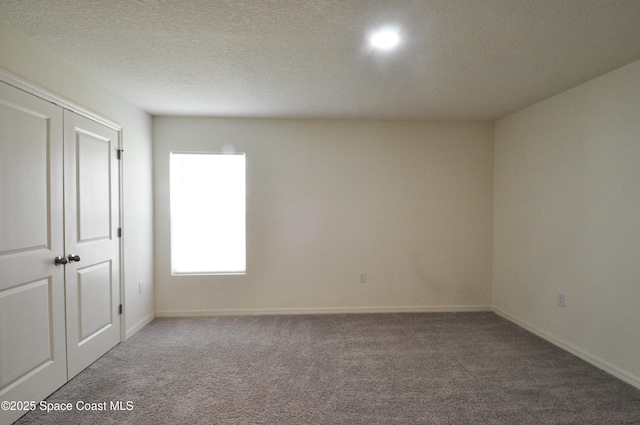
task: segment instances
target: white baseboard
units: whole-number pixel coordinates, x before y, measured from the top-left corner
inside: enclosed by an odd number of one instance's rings
[[[156,317],[183,317],[206,316],[239,315],[293,315],[316,314],[342,314],[365,313],[417,313],[450,312],[489,312],[493,311],[490,305],[455,305],[451,306],[390,306],[368,307],[355,307],[285,308],[249,309],[174,310],[160,310],[155,313]]]
[[[137,323],[125,331],[125,340],[127,340],[134,335],[153,320],[156,316],[153,312],[145,317]]]
[[[631,374],[571,344],[563,340],[556,337],[551,334],[515,317],[499,308],[493,307],[493,311],[497,314],[523,328],[542,338],[564,350],[574,355],[591,364],[617,378],[639,389],[640,389],[640,377]]]

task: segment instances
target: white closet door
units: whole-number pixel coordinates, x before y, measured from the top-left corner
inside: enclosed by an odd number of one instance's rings
[[[63,113],[61,108],[0,82],[0,401],[41,400],[65,383],[67,378],[65,335],[64,265],[54,265],[55,256],[64,257],[63,232]],[[9,424],[26,412],[17,410],[1,410],[0,424]]]
[[[117,157],[118,135],[116,131],[68,111],[64,112],[65,185],[65,238],[66,252],[70,260],[66,267],[67,340],[68,375],[70,379],[120,342],[120,317],[119,313],[120,297],[119,239],[117,233],[119,225],[119,170]]]

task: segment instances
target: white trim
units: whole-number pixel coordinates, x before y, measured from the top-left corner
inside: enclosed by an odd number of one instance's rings
[[[155,315],[156,314],[152,313],[145,317],[140,321],[136,324],[127,330],[125,336],[125,340],[127,340],[134,335],[148,324],[155,319]]]
[[[319,314],[343,314],[366,313],[425,313],[448,312],[491,312],[493,308],[489,305],[453,305],[451,306],[389,306],[367,307],[337,307],[281,308],[249,309],[221,309],[177,310],[162,310],[156,311],[156,317],[186,317],[209,316],[242,315],[296,315]]]
[[[493,311],[497,314],[519,326],[542,338],[564,350],[576,356],[598,368],[623,381],[639,389],[640,389],[640,377],[631,374],[614,365],[595,356],[563,340],[556,337],[551,334],[515,317],[508,313],[494,306]]]
[[[0,80],[16,88],[36,96],[46,101],[50,102],[70,111],[106,126],[114,130],[118,131],[122,130],[122,126],[100,115],[62,97],[42,87],[24,80],[18,76],[0,68]]]
[[[126,309],[125,276],[125,261],[124,226],[124,168],[123,141],[124,143],[123,128],[118,131],[118,165],[119,203],[119,228],[120,233],[118,234],[119,242],[120,286],[120,303],[123,307],[120,323],[120,343],[125,341],[130,337],[127,335],[126,324],[126,318],[125,313]]]

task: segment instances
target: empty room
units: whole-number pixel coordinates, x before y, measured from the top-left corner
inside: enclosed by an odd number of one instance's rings
[[[639,0],[267,0],[263,1],[191,0],[1,0],[0,5],[0,424],[165,423],[247,424],[640,424],[640,24]]]

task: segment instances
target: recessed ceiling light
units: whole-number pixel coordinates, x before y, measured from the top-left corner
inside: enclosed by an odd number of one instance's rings
[[[374,32],[370,34],[369,41],[372,47],[379,50],[385,50],[383,51],[391,50],[398,46],[400,42],[400,37],[398,31],[392,28],[384,28]]]

